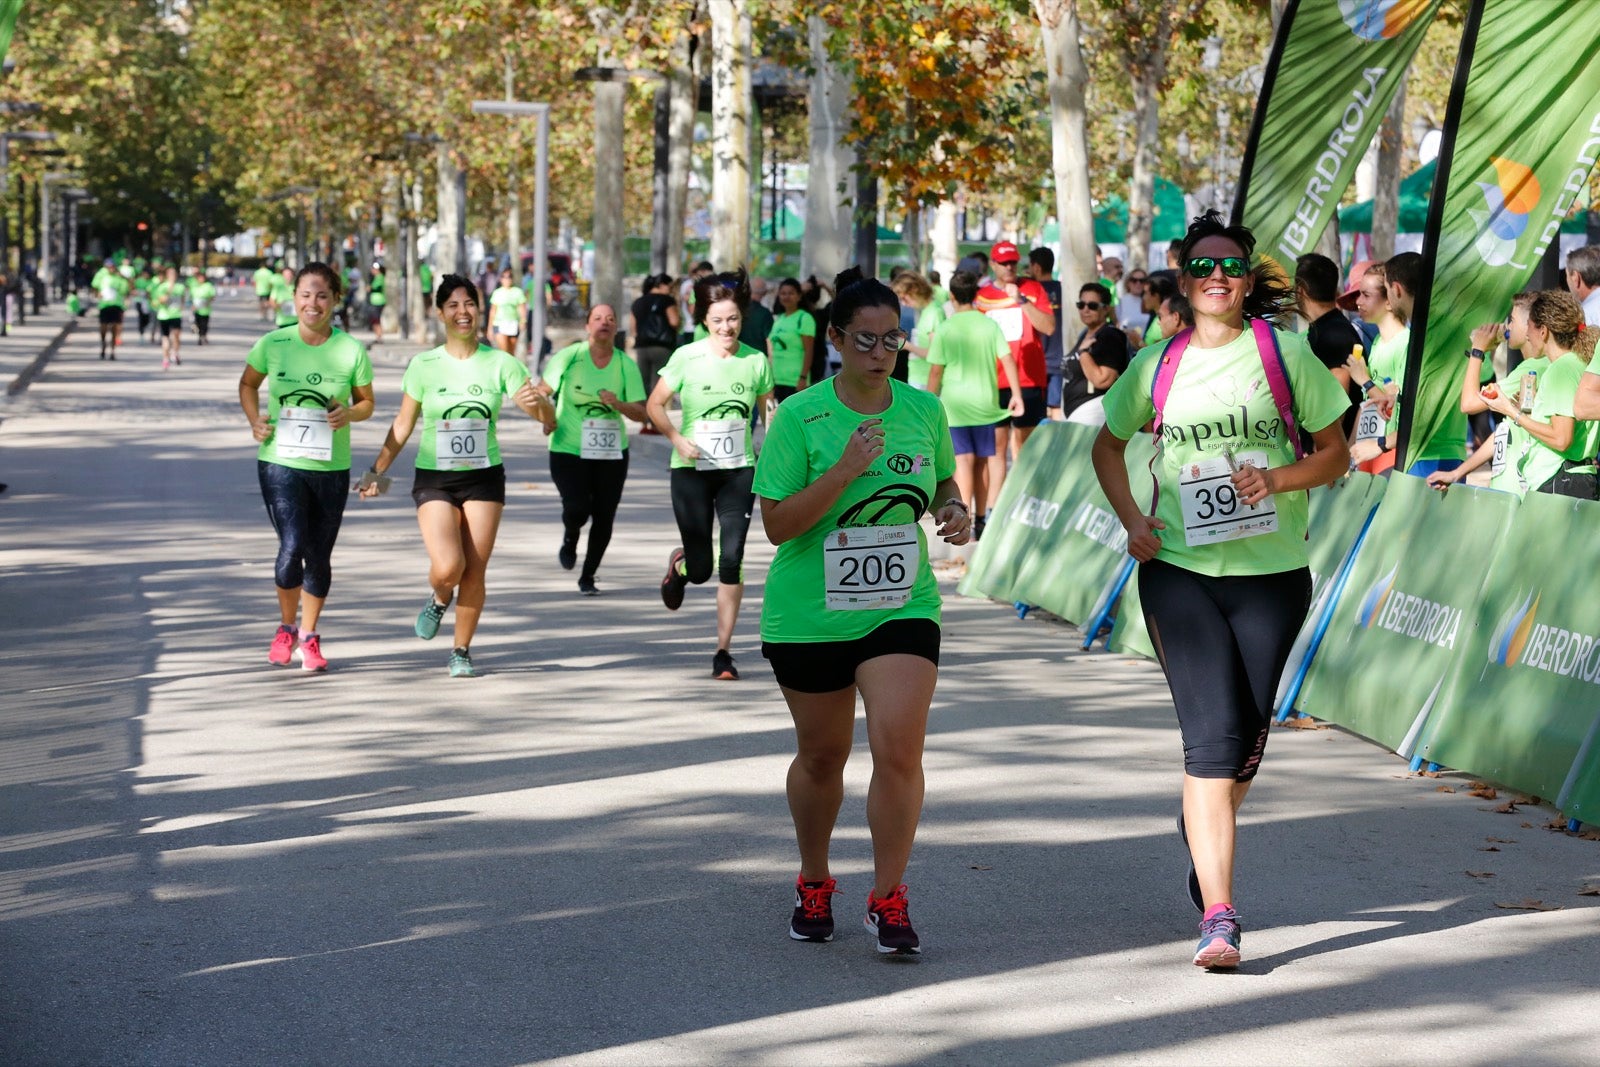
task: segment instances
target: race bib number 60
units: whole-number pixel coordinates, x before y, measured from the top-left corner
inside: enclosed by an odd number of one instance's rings
[[[488,420],[483,418],[440,419],[436,428],[436,461],[441,469],[481,469],[490,467],[488,452]]]
[[[909,599],[919,571],[921,547],[915,523],[893,526],[873,526],[829,531],[824,541],[825,606],[829,610],[862,610],[889,609],[904,605]]]
[[[1219,457],[1184,465],[1180,473],[1179,488],[1186,544],[1191,547],[1247,538],[1274,532],[1278,529],[1278,519],[1271,495],[1253,506],[1240,499],[1231,482],[1232,471],[1226,459]],[[1236,455],[1237,463],[1267,469],[1269,465],[1265,452],[1247,452]]]

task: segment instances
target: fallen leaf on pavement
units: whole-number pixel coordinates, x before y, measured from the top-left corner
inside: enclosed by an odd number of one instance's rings
[[[1485,799],[1495,799],[1499,796],[1495,788],[1474,783],[1474,787],[1469,790],[1468,795]]]
[[[1488,842],[1502,844],[1507,843],[1516,843],[1514,839],[1509,839],[1493,836],[1489,836],[1484,839]]]
[[[1331,729],[1331,724],[1308,718],[1292,718],[1285,721],[1282,725],[1290,729],[1310,731]]]
[[[1578,895],[1587,896],[1600,896],[1600,882],[1593,884],[1588,884],[1584,886],[1578,891]]]
[[[1435,792],[1446,793],[1453,793],[1456,791],[1453,787],[1446,785],[1441,785],[1435,788]]]
[[[1502,850],[1498,846],[1491,845],[1487,846],[1482,846],[1478,848],[1478,851],[1491,852],[1498,852]]]
[[[1561,905],[1549,904],[1537,899],[1527,899],[1522,901],[1508,902],[1496,902],[1495,906],[1500,909],[1513,910],[1548,911],[1563,910]]]
[[[1478,871],[1469,870],[1465,872],[1469,877],[1484,879],[1495,877],[1494,872]]]
[[[1514,813],[1518,810],[1512,801],[1508,801],[1490,810],[1496,813]]]
[[[1534,828],[1533,824],[1529,822],[1524,822],[1520,824],[1522,828],[1526,829],[1530,829]]]

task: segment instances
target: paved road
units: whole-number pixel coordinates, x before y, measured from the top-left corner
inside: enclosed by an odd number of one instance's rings
[[[190,349],[183,368],[163,374],[153,348],[100,364],[88,332],[74,335],[32,389],[0,409],[0,578],[6,601],[0,658],[0,1062],[117,1064],[916,1063],[1594,1063],[1600,910],[1577,890],[1600,873],[1598,845],[1544,830],[1545,809],[1496,814],[1459,779],[1411,779],[1398,760],[1338,731],[1279,731],[1248,811],[1239,903],[1248,923],[1244,973],[1206,976],[1186,963],[1195,929],[1174,834],[1178,741],[1159,673],[1148,664],[1070,651],[1070,631],[982,601],[948,602],[945,664],[929,737],[927,815],[908,879],[927,954],[910,964],[878,959],[852,921],[868,886],[864,754],[854,762],[837,849],[843,936],[827,947],[791,943],[783,933],[796,861],[780,784],[792,745],[786,712],[757,648],[754,622],[768,550],[757,535],[737,685],[708,679],[712,597],[699,589],[670,617],[654,595],[658,569],[673,541],[661,441],[641,440],[599,599],[582,599],[554,563],[558,511],[536,428],[520,422],[504,435],[511,485],[472,682],[446,678],[446,647],[409,636],[426,566],[406,494],[350,506],[323,631],[334,669],[323,677],[267,667],[274,544],[256,489],[252,446],[232,394],[255,317],[244,302],[220,304],[212,349]],[[393,413],[405,348],[378,348],[380,412]],[[357,428],[356,456],[375,453],[383,417]],[[1561,905],[1548,913],[1497,908],[1526,899]]]

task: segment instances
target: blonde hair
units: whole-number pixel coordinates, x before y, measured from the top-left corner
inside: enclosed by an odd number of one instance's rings
[[[933,291],[931,284],[921,273],[907,270],[898,274],[890,284],[891,290],[901,297],[924,303],[932,299]]]

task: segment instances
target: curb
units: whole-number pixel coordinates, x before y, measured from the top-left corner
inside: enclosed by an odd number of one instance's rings
[[[43,370],[63,344],[66,338],[77,326],[77,318],[71,318],[58,333],[23,370],[19,372],[7,386],[6,393],[8,397],[15,396],[24,391]]]

